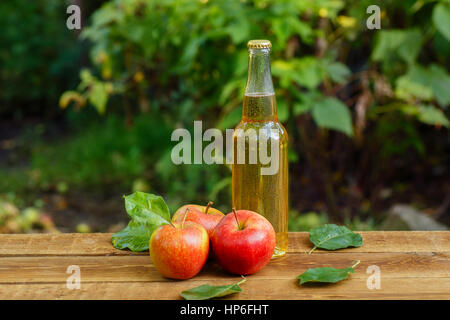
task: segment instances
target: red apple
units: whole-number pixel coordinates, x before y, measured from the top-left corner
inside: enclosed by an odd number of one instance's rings
[[[216,227],[211,238],[212,249],[216,258],[221,266],[230,273],[245,275],[253,274],[265,266],[271,258],[275,248],[276,240],[276,234],[271,224],[267,219],[255,212],[247,210],[241,210],[235,211],[233,208],[233,212],[226,215]]]
[[[200,272],[208,257],[209,251],[209,238],[205,229],[200,225],[196,223],[188,221],[164,225],[155,230],[152,235],[150,241],[150,255],[153,263],[157,270],[165,277],[175,279],[188,279],[193,277]]]
[[[210,201],[207,206],[203,206],[191,204],[185,205],[179,208],[175,213],[172,218],[172,222],[181,222],[186,214],[187,210],[189,212],[186,221],[190,221],[195,222],[203,226],[207,231],[210,237],[214,229],[224,216],[222,212],[210,206],[214,203]]]

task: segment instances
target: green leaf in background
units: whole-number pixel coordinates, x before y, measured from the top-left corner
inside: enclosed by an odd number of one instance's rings
[[[448,72],[442,67],[436,64],[431,64],[428,69],[429,76],[428,79],[431,88],[437,101],[441,107],[446,108],[450,103],[450,76]]]
[[[233,128],[238,124],[241,119],[242,115],[242,108],[241,106],[239,107],[234,109],[229,112],[218,122],[217,127],[222,130],[229,128]]]
[[[423,39],[421,31],[415,29],[410,30],[382,30],[377,33],[375,45],[372,55],[372,59],[375,61],[382,62],[385,67],[389,67],[393,60],[399,57],[408,64],[412,64],[415,60],[420,51]]]
[[[272,62],[272,72],[274,76],[279,77],[281,87],[288,88],[292,86],[292,82],[294,82],[309,89],[313,89],[319,85],[322,81],[324,76],[324,71],[319,61],[316,57],[306,56],[301,58],[288,60],[289,61],[281,60],[276,60]]]
[[[448,41],[450,41],[450,4],[443,3],[439,3],[433,8],[432,19],[432,20],[434,24],[441,34],[445,36]]]
[[[83,107],[85,103],[85,99],[81,94],[76,91],[67,91],[61,95],[59,103],[60,108],[64,109],[67,108],[68,104],[73,101],[74,101],[77,107]]]
[[[339,62],[332,62],[334,63],[327,64],[325,65],[325,69],[327,74],[330,78],[332,80],[337,83],[341,83],[345,82],[351,73],[347,66],[346,65]]]
[[[100,82],[94,82],[91,87],[89,91],[89,101],[97,110],[100,114],[104,114],[104,113],[106,109],[106,105],[108,98],[108,94],[104,83]]]
[[[295,103],[293,107],[293,112],[294,116],[296,116],[304,113],[309,111],[311,107],[310,106],[309,104],[303,103]]]
[[[227,188],[229,189],[227,190],[231,190],[232,181],[232,177],[230,176],[229,176],[222,179],[216,184],[214,186],[210,193],[209,192],[208,198],[213,200],[214,202],[216,199],[218,194],[223,190]]]
[[[319,61],[316,57],[310,56],[306,56],[298,59],[293,59],[294,65],[294,71],[291,76],[294,81],[299,84],[309,89],[314,89],[322,82],[324,77],[324,73],[321,65]]]
[[[273,19],[273,30],[275,35],[280,46],[284,46],[285,44],[292,35],[295,34],[299,35],[302,41],[306,44],[311,44],[314,39],[314,34],[313,30],[309,24],[301,20],[294,16],[291,16],[287,18],[277,18]]]
[[[234,284],[222,286],[212,286],[207,284],[197,287],[181,292],[182,297],[187,300],[204,300],[221,297],[236,293],[243,292],[239,285],[246,281],[246,277],[242,277],[244,278],[239,282]]]
[[[282,44],[286,42],[288,38],[291,34],[290,25],[286,19],[275,19],[273,23],[273,31],[279,43]]]
[[[284,88],[287,88],[291,86],[292,79],[291,75],[293,72],[294,68],[293,63],[289,61],[280,60],[276,60],[271,63],[272,74],[277,77],[279,77],[279,85]]]
[[[422,100],[428,101],[433,98],[433,92],[429,87],[417,82],[414,82],[408,75],[404,75],[396,79],[396,83],[395,94],[397,98],[406,100],[407,101],[413,101],[416,97]]]
[[[425,67],[415,64],[416,65],[411,65],[407,73],[397,79],[395,93],[398,98],[413,101],[417,98],[424,100],[431,100],[434,96],[441,107],[447,107],[450,103],[450,90],[447,89],[450,87],[450,76],[445,69],[440,66],[435,64]]]
[[[351,114],[347,106],[339,100],[335,98],[329,97],[320,100],[313,106],[312,113],[312,117],[319,127],[325,128],[332,129],[343,132],[349,136],[353,136],[353,128],[352,123]]]
[[[152,194],[137,191],[130,195],[124,197],[126,210],[131,219],[127,227],[120,231],[112,235],[111,241],[114,247],[118,249],[123,249],[128,248],[133,251],[143,251],[149,249],[149,242],[151,235],[154,230],[162,225],[170,223],[170,212],[165,202],[162,197]]]
[[[242,89],[243,83],[245,83],[245,79],[238,79],[230,81],[224,86],[219,98],[219,103],[223,105],[226,105],[229,101],[233,99],[237,92],[241,89]],[[247,63],[247,60],[244,61]]]
[[[314,34],[313,30],[309,24],[297,18],[291,17],[288,20],[290,24],[293,31],[299,35],[304,43],[309,44],[313,43],[314,39]]]
[[[400,111],[406,115],[416,117],[420,121],[425,124],[441,126],[449,127],[450,122],[445,115],[441,110],[432,105],[418,105],[420,106],[409,104],[405,104],[403,105],[399,105],[398,108]]]
[[[103,26],[105,26],[111,23],[113,23],[117,21],[122,22],[125,15],[123,11],[116,10],[115,6],[111,3],[106,3],[102,8],[102,10],[99,10],[94,13],[92,18],[93,24],[96,28]],[[83,32],[87,31],[84,28]]]
[[[320,248],[328,250],[333,250],[345,248],[350,247],[357,247],[362,246],[363,243],[362,236],[353,232],[345,226],[340,226],[333,224],[326,224],[326,225],[312,229],[309,233],[309,238],[311,242],[316,246],[308,252],[310,253],[317,248]]]
[[[286,122],[289,116],[289,110],[288,106],[284,100],[284,99],[281,98],[277,100],[277,110],[278,118],[280,122]]]
[[[200,37],[191,39],[186,45],[184,49],[184,51],[178,63],[172,71],[175,72],[183,73],[190,69],[191,66],[198,52],[201,45],[205,42],[206,38],[207,37],[201,36]]]
[[[419,106],[418,110],[419,108],[418,118],[421,122],[432,125],[441,125],[446,127],[450,127],[450,123],[449,121],[443,112],[439,109],[431,105],[422,105],[424,106]]]
[[[331,283],[335,283],[347,279],[350,273],[354,273],[354,269],[361,261],[357,261],[353,266],[348,268],[338,269],[330,267],[312,268],[308,269],[302,274],[296,277],[299,279],[299,284],[301,285],[308,282],[316,282]]]

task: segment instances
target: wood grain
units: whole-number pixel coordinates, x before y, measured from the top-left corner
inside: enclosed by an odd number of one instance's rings
[[[0,256],[48,256],[55,255],[59,256],[72,255],[86,256],[109,255],[147,255],[147,252],[135,253],[128,250],[117,250],[111,246],[111,234],[94,233],[88,235],[80,234],[0,234]],[[365,252],[369,253],[376,252],[450,252],[450,231],[377,231],[375,232],[358,232],[363,236],[364,242],[363,247],[338,250],[340,252]],[[313,247],[309,241],[307,232],[289,233],[289,252],[307,252]],[[327,251],[317,249],[316,253],[327,253]]]
[[[258,285],[249,281],[242,285],[243,292],[227,297],[227,299],[263,300],[267,299],[276,300],[317,299],[355,299],[359,300],[378,299],[409,299],[414,300],[449,299],[449,292],[442,289],[450,287],[450,279],[430,278],[413,281],[409,278],[399,278],[395,281],[382,281],[380,290],[367,290],[365,279],[350,279],[333,285],[321,286],[307,286],[299,287],[295,279],[267,280],[262,284]],[[116,299],[132,300],[165,299],[180,299],[179,292],[205,283],[203,281],[191,280],[190,281],[172,282],[169,290],[167,282],[116,282],[84,283],[79,290],[68,290],[64,283],[45,283],[10,285],[2,285],[0,289],[0,297],[5,300],[10,299]],[[217,281],[217,283],[227,284],[230,282]]]
[[[232,299],[450,299],[450,231],[437,231],[433,232],[362,232],[364,243],[363,247],[333,251],[317,250],[311,254],[305,254],[311,247],[307,233],[290,233],[290,252],[283,258],[271,261],[266,267],[256,274],[249,276],[242,293],[228,297]],[[179,299],[181,291],[206,283],[220,285],[238,281],[239,277],[227,274],[214,261],[209,261],[199,275],[187,281],[174,281],[161,277],[152,264],[148,252],[136,253],[114,249],[110,242],[110,234],[54,234],[50,235],[0,235],[0,299]],[[322,266],[349,267],[355,259],[361,262],[349,279],[336,284],[299,286],[295,277],[309,268]],[[70,274],[65,272],[70,265],[78,265],[81,271],[81,289],[73,290],[67,289],[66,282]],[[381,289],[367,289],[368,276],[367,268],[373,265],[379,266],[381,274]]]

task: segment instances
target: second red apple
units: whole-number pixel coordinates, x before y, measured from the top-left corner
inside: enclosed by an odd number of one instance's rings
[[[272,225],[267,219],[255,212],[247,210],[238,210],[226,215],[216,227],[211,237],[212,249],[216,258],[221,266],[230,273],[245,275],[253,274],[265,266],[271,258],[275,248],[276,240],[276,235]]]
[[[224,216],[222,212],[210,206],[214,203],[210,201],[207,206],[196,205],[192,204],[185,205],[179,208],[175,213],[172,218],[172,222],[182,222],[186,214],[188,214],[186,221],[190,221],[195,222],[203,226],[207,232],[210,237],[212,233],[217,224],[221,221]]]

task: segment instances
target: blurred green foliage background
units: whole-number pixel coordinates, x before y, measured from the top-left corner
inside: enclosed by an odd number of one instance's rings
[[[26,232],[38,229],[70,231],[117,231],[126,219],[121,195],[140,190],[162,195],[173,211],[182,204],[215,202],[218,208],[226,212],[230,210],[231,172],[226,166],[191,165],[175,166],[170,159],[172,130],[181,127],[192,128],[194,120],[203,119],[203,127],[232,128],[239,122],[247,71],[247,40],[267,38],[273,43],[271,57],[279,118],[287,127],[290,139],[290,230],[305,230],[328,221],[345,223],[357,229],[388,229],[386,222],[390,206],[397,203],[410,204],[435,220],[450,224],[449,133],[450,76],[448,72],[450,49],[450,1],[416,0],[380,2],[381,30],[368,30],[366,20],[372,15],[366,10],[374,1],[308,0],[245,1],[181,0],[39,1],[14,0],[0,3],[0,228],[0,232]],[[66,29],[66,8],[70,3],[81,6],[83,26],[81,32]],[[36,215],[24,212],[32,209],[38,211]]]

